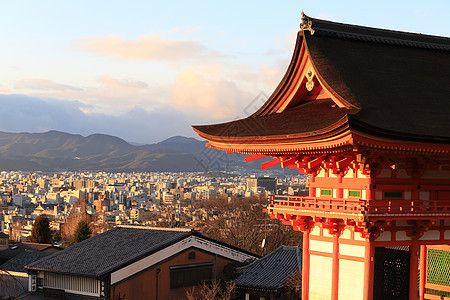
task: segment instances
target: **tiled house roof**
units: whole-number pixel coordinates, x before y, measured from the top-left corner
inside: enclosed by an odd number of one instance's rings
[[[6,262],[4,264],[0,265],[0,269],[3,270],[18,272],[26,272],[25,268],[24,267],[29,264],[39,260],[49,255],[50,254],[42,251],[32,250],[30,250],[26,249],[26,250],[17,255],[10,259]]]
[[[68,248],[29,265],[27,268],[41,270],[71,274],[75,274],[96,277],[101,276],[122,266],[139,259],[149,254],[165,247],[192,234],[191,231],[144,230],[135,228],[117,227],[106,232],[88,239]]]
[[[299,270],[301,270],[302,260],[302,252],[300,248],[296,246],[281,246],[269,254],[254,262],[246,266],[239,268],[238,271],[243,273],[235,280],[236,285],[241,288],[277,291],[279,289],[283,287],[290,275]]]
[[[182,230],[153,229],[134,227],[116,227],[106,232],[88,239],[57,253],[53,254],[27,266],[27,269],[79,275],[93,277],[100,277],[112,272],[166,248],[189,237],[193,236],[198,237],[205,241],[211,241],[215,244],[223,248],[232,249],[235,253],[239,253],[253,257],[257,257],[256,255],[223,243],[208,238],[195,231],[189,230]]]

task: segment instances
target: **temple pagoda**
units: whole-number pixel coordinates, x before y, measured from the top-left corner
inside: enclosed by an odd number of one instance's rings
[[[277,218],[303,232],[303,268],[302,299],[450,299],[450,101],[450,38],[357,26],[315,19],[302,14],[302,20],[291,62],[281,82],[263,106],[248,118],[215,125],[194,126],[194,130],[203,138],[209,141],[206,147],[247,154],[246,162],[272,156],[272,161],[262,163],[263,170],[280,164],[282,168],[292,168],[310,176],[309,196],[270,195],[267,211],[272,218]]]

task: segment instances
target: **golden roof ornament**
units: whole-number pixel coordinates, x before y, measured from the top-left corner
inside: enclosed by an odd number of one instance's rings
[[[302,11],[301,15],[302,17],[302,23],[300,25],[300,29],[304,31],[306,30],[310,31],[311,35],[313,35],[315,31],[314,30],[312,27],[312,22],[310,18]]]

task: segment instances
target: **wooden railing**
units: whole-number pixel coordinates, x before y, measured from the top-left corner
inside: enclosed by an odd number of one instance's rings
[[[283,195],[269,195],[269,201],[270,203],[269,208],[286,208],[304,210],[312,210],[339,213],[343,213],[380,214],[427,214],[446,213],[450,214],[450,200],[400,200],[391,199],[387,200],[372,200],[333,198],[323,198],[303,196]]]

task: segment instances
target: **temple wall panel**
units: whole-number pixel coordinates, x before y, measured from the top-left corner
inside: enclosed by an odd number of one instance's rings
[[[412,240],[411,237],[407,236],[406,232],[404,231],[397,231],[395,235],[396,242],[397,241],[410,241]]]
[[[347,199],[349,195],[349,190],[347,189],[343,189],[343,198]]]
[[[420,191],[419,194],[419,200],[430,200],[430,191]]]
[[[424,179],[447,179],[447,181],[450,177],[450,171],[446,170],[425,170],[425,171],[421,178]]]
[[[362,190],[361,199],[366,200],[367,198],[367,190]]]
[[[352,239],[352,232],[351,230],[347,228],[348,229],[344,229],[340,236],[340,240],[343,239]]]
[[[310,242],[310,251],[317,251],[327,253],[332,253],[333,251],[333,243],[331,242],[323,241],[319,240],[315,240],[311,239]]]
[[[327,237],[331,238],[334,236],[327,231],[329,230],[322,230],[322,235],[323,237]]]
[[[364,262],[344,260],[340,258],[339,263],[339,278],[338,295],[338,299],[342,300],[355,299],[363,299],[364,285]]]
[[[378,176],[375,177],[378,178],[391,178],[392,176],[392,170],[390,169],[383,169]]]
[[[391,241],[392,239],[392,233],[389,231],[384,231],[386,232],[382,232],[376,240],[377,241]]]
[[[361,237],[361,234],[359,233],[355,233],[354,236],[354,240],[357,241],[365,241],[365,238]]]
[[[407,174],[407,171],[403,169],[398,169],[400,170],[396,170],[396,178],[400,178],[407,179],[411,178],[411,176]]]
[[[405,192],[404,190],[404,200],[410,200],[413,198],[411,198],[412,196],[412,192],[410,190],[406,190]]]
[[[332,257],[327,257],[315,255],[310,255],[310,276],[309,283],[310,281],[309,292],[309,300],[327,300],[331,299],[331,295],[332,273]]]
[[[329,178],[338,178],[339,176],[334,174],[331,172],[329,172]]]
[[[341,243],[339,245],[339,253],[342,255],[352,256],[357,257],[364,258],[365,254],[365,247],[362,245],[353,245]]]
[[[316,226],[311,230],[310,235],[316,236],[320,236],[321,235],[320,232],[321,231],[320,227]]]
[[[425,231],[422,237],[418,240],[440,240],[440,231],[438,230],[430,230],[426,232]]]
[[[376,191],[375,192],[375,200],[382,200],[383,198],[383,192],[379,190],[378,190]]]
[[[345,175],[344,178],[352,178],[354,177],[354,173],[353,169],[349,169]]]
[[[445,232],[444,230],[444,239],[446,240],[450,240],[450,230],[446,230]]]
[[[324,169],[320,169],[320,170],[316,175],[317,178],[322,178],[326,177],[326,171]]]

